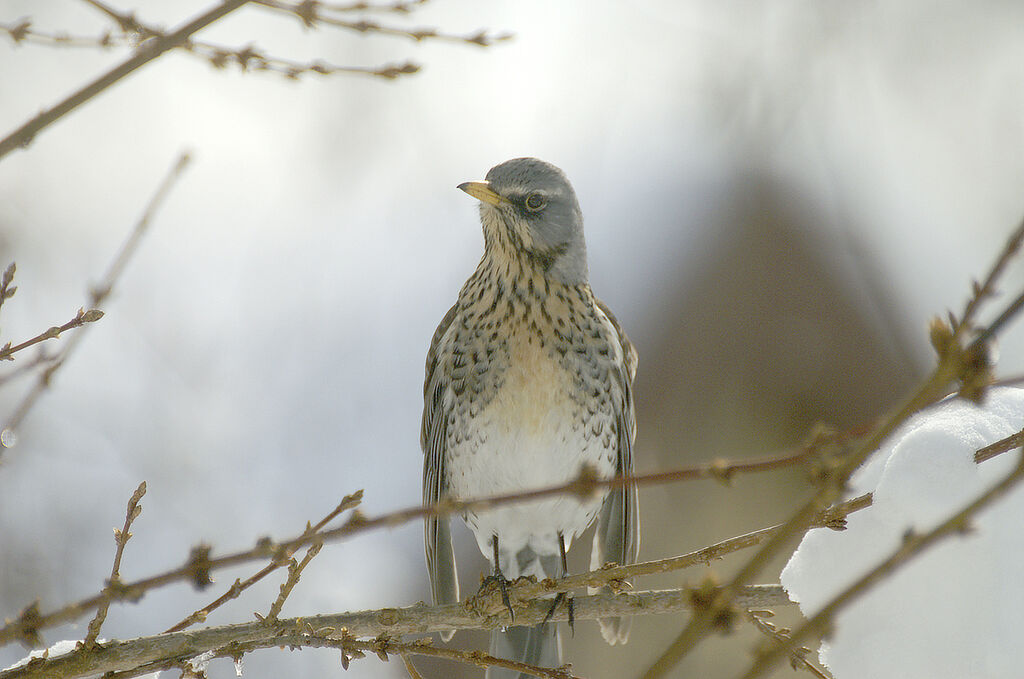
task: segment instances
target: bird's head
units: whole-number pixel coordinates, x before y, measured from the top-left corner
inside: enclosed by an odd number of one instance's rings
[[[549,163],[533,158],[517,158],[497,165],[488,172],[484,181],[462,183],[457,187],[481,201],[481,219],[484,231],[486,247],[491,255],[520,257],[541,269],[545,276],[566,284],[586,283],[588,274],[581,213],[574,190],[563,172]]]

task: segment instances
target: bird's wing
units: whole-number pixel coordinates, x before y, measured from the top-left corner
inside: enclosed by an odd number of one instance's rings
[[[449,377],[439,363],[439,351],[446,333],[451,326],[458,307],[454,305],[441,321],[434,334],[427,356],[424,389],[424,406],[421,433],[421,444],[424,454],[423,481],[423,501],[425,505],[432,504],[445,497],[447,488],[445,461],[446,432],[450,403],[446,395],[449,385]],[[425,521],[425,548],[434,604],[453,603],[459,601],[459,592],[454,554],[448,517],[427,517]]]
[[[602,507],[591,557],[591,568],[596,569],[610,561],[623,565],[635,563],[638,555],[640,536],[639,516],[636,485],[632,483],[611,490]],[[632,389],[632,381],[636,373],[638,358],[635,348],[619,324],[613,313],[598,299],[597,304],[613,328],[621,348],[622,363],[613,374],[622,398],[616,405],[617,455],[616,474],[621,475],[633,475],[632,445],[635,438],[636,428]],[[629,632],[629,619],[614,618],[600,621],[603,635],[609,643],[626,642]]]

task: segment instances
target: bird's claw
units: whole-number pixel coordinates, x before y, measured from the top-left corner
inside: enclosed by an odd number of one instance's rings
[[[559,592],[555,597],[542,623],[545,624],[550,621],[560,604],[564,602],[566,603],[568,615],[568,623],[572,636],[574,636],[574,624],[575,620],[574,605],[574,598],[565,592]]]

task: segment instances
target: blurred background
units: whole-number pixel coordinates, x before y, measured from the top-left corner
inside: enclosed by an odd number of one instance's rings
[[[641,355],[636,387],[639,472],[774,452],[799,444],[817,421],[847,429],[868,423],[928,369],[927,319],[961,306],[1024,212],[1024,5],[1015,1],[877,2],[654,0],[645,3],[435,0],[409,14],[373,17],[402,28],[436,27],[461,36],[485,28],[516,36],[492,47],[305,28],[293,17],[247,6],[198,36],[233,48],[253,43],[274,56],[365,66],[415,59],[424,70],[394,81],[343,75],[294,82],[269,74],[219,70],[186,53],[167,54],[43,132],[30,147],[0,159],[0,267],[16,260],[18,292],[0,312],[0,341],[19,341],[70,319],[98,280],[177,155],[189,148],[195,160],[169,197],[105,309],[0,458],[0,617],[12,617],[37,598],[44,612],[100,590],[113,558],[112,527],[122,525],[127,498],[142,479],[149,487],[120,571],[130,581],[177,566],[201,540],[219,553],[251,547],[259,536],[289,537],[329,512],[346,493],[365,488],[364,512],[378,514],[420,502],[422,367],[430,336],[483,250],[475,202],[454,187],[508,158],[532,154],[561,166],[574,183],[586,218],[592,285],[629,331]],[[731,486],[692,482],[642,491],[643,560],[678,554],[782,520],[808,490],[798,471],[738,478]],[[282,612],[289,616],[410,604],[429,597],[419,523],[326,546],[307,570]],[[0,134],[5,134],[124,58],[128,51],[16,45],[0,32]],[[630,677],[645,669],[685,624],[685,615],[639,618],[626,649],[606,647],[592,622],[579,623],[565,653],[582,677]],[[257,567],[215,573],[216,585],[200,593],[183,584],[151,592],[139,604],[112,607],[103,635],[122,638],[159,633]],[[38,30],[99,35],[112,24],[84,2],[8,0],[0,5],[0,23],[30,17]],[[338,676],[337,652],[270,650],[246,656],[245,677]],[[736,637],[707,641],[675,676],[730,676],[745,666],[758,634],[741,625]],[[117,8],[164,27],[177,25],[208,7],[203,1],[149,0]],[[243,621],[268,608],[283,577],[277,575],[210,617],[209,625]],[[473,591],[486,563],[458,520],[458,557],[464,590]],[[1000,375],[1024,371],[1024,340],[1013,327],[1001,344]],[[0,420],[13,413],[32,381],[20,378],[0,386]],[[370,658],[352,664],[353,677],[403,677],[403,667]],[[424,676],[479,676],[479,671],[419,659]],[[640,587],[680,586],[705,574],[696,570],[643,580]],[[44,632],[47,642],[84,636],[88,619]],[[455,645],[486,648],[485,634],[460,633]],[[210,677],[234,677],[231,661],[213,661]],[[0,668],[23,656],[23,648],[0,648]],[[1004,287],[1014,295],[1023,278],[1013,270]],[[723,578],[735,561],[711,566]],[[588,546],[571,557],[582,570]]]

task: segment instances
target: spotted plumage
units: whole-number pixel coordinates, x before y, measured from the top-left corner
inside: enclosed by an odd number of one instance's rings
[[[594,297],[589,286],[581,214],[571,186],[559,169],[536,159],[514,159],[492,169],[484,181],[459,186],[481,201],[485,254],[436,331],[427,356],[422,439],[424,454],[424,501],[430,503],[445,497],[470,498],[528,490],[571,481],[586,463],[602,477],[632,473],[632,444],[635,433],[631,384],[636,368],[636,352],[610,311]],[[484,554],[492,559],[497,538],[498,567],[505,576],[533,575],[539,578],[561,575],[560,537],[566,548],[600,515],[592,552],[592,564],[635,562],[639,539],[635,488],[625,486],[584,501],[570,494],[469,513],[464,517]],[[448,520],[429,519],[426,525],[426,552],[434,599],[437,603],[458,601],[458,588]],[[553,629],[535,630],[498,640],[498,649],[539,664],[559,664]],[[625,641],[629,629],[623,620],[610,620],[601,626],[609,642]]]

